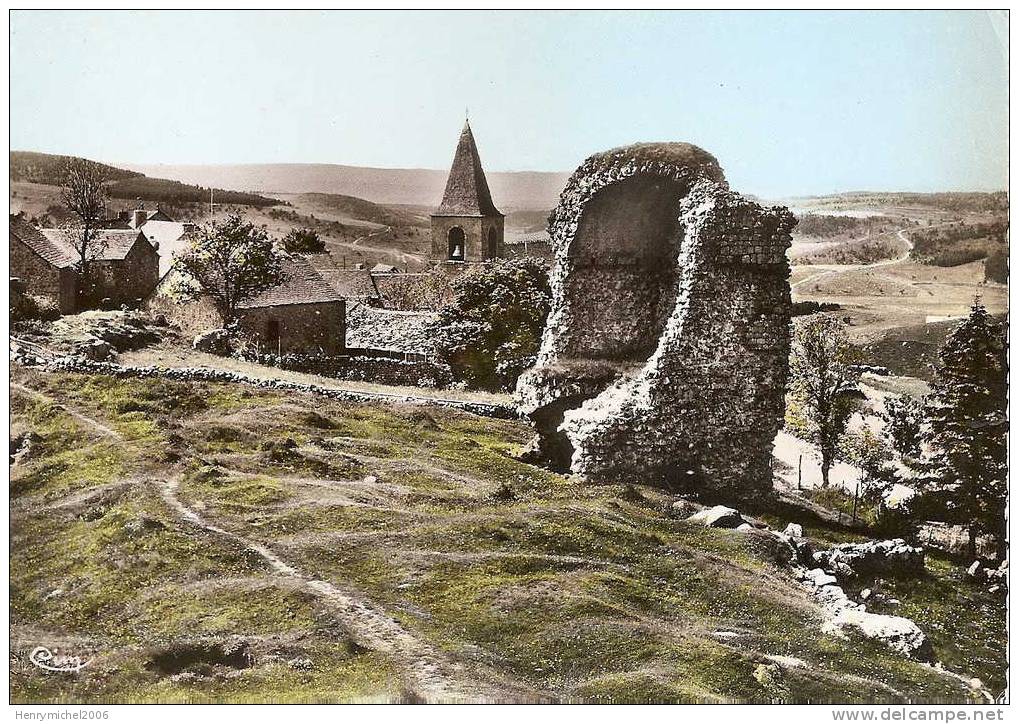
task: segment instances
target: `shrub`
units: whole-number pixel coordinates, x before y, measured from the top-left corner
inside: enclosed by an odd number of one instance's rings
[[[487,389],[511,389],[522,372],[534,364],[546,318],[550,310],[551,294],[547,270],[541,260],[524,258],[509,260],[490,260],[468,270],[453,283],[453,300],[442,309],[432,329],[438,358],[449,365],[456,377],[473,387]]]

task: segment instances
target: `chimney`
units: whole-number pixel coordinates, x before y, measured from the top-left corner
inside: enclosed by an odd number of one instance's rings
[[[132,224],[132,228],[138,228],[142,226],[146,222],[147,218],[147,212],[143,209],[137,209],[133,211]]]

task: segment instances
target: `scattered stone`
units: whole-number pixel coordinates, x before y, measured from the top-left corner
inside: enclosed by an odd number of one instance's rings
[[[378,483],[378,478],[373,475],[369,475],[364,478],[363,482],[366,484],[371,485]]]
[[[297,657],[287,661],[287,665],[292,669],[300,671],[308,671],[313,669],[314,665],[311,659],[306,657]]]
[[[968,567],[967,572],[968,577],[975,579],[978,578],[979,573],[982,568],[982,564],[980,560],[976,560]]]
[[[685,518],[693,514],[696,510],[698,506],[690,501],[683,499],[679,499],[673,502],[672,501],[670,508],[672,516],[676,518]]]
[[[77,346],[75,350],[77,354],[88,360],[99,362],[108,361],[115,355],[115,351],[112,345],[107,341],[100,339],[91,339]]]
[[[860,593],[860,599],[865,601],[869,599],[872,594],[872,590],[869,588],[864,588]]]
[[[52,600],[50,599],[58,598],[64,595],[63,589],[55,589],[42,598],[45,601]]]
[[[726,528],[737,528],[745,522],[741,515],[737,510],[720,505],[718,505],[694,514],[687,518],[687,522],[699,523],[707,527]]]
[[[730,631],[719,630],[713,632],[712,635],[716,637],[725,640],[729,640],[733,639],[738,638],[740,634]]]
[[[793,523],[789,523],[783,532],[784,535],[794,538],[803,538],[803,527],[799,524]]]

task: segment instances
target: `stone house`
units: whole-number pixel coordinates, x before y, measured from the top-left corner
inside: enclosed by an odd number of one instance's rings
[[[28,294],[50,300],[56,305],[61,314],[74,313],[76,304],[77,274],[74,269],[74,258],[62,244],[56,244],[20,216],[10,216],[9,227],[10,255],[10,276],[20,278]]]
[[[504,237],[504,216],[494,205],[469,123],[465,123],[457,147],[441,203],[431,216],[432,260],[438,262],[476,262],[501,256]]]
[[[345,348],[346,306],[344,298],[320,275],[306,258],[295,254],[284,262],[284,278],[281,283],[238,305],[238,324],[244,335],[264,352],[333,355],[341,354]],[[178,272],[171,267],[145,303],[146,310],[154,314],[161,314],[184,333],[191,336],[225,326],[226,320],[208,294],[191,301],[180,301],[174,297],[172,291]]]
[[[321,277],[341,296],[346,300],[348,304],[359,303],[366,304],[370,306],[381,306],[382,302],[381,294],[377,287],[375,277],[367,270],[362,265],[360,269],[355,268],[351,269],[338,266],[329,253],[323,254],[311,254],[306,257]]]
[[[146,298],[155,287],[159,279],[159,253],[141,231],[130,229],[103,229],[98,232],[97,242],[103,245],[102,251],[93,263],[98,287],[95,297],[109,300],[114,305],[135,304]],[[61,229],[45,229],[40,231],[53,245],[63,247],[73,260],[77,255],[73,248],[68,231]]]
[[[22,279],[28,294],[52,299],[62,314],[74,313],[78,303],[76,297],[81,278],[76,268],[78,257],[67,230],[58,229],[36,229],[20,217],[10,217],[10,275]],[[97,299],[109,299],[115,305],[132,304],[145,298],[158,282],[159,255],[142,233],[128,229],[101,229],[97,240],[105,247],[93,263],[98,284]]]

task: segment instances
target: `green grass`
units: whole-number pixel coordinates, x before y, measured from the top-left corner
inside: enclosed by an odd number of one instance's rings
[[[10,690],[14,701],[338,701],[402,697],[400,663],[355,646],[329,606],[297,581],[272,574],[261,557],[226,537],[201,531],[166,507],[155,480],[179,480],[178,498],[215,525],[267,548],[307,575],[360,592],[408,630],[491,684],[507,679],[540,699],[596,701],[873,701],[966,699],[959,684],[875,644],[821,635],[820,614],[763,537],[690,525],[666,516],[672,497],[646,486],[589,485],[520,463],[510,457],[531,435],[522,422],[489,420],[447,410],[360,405],[225,385],[196,385],[16,371],[18,380],[117,431],[123,440],[99,436],[54,404],[14,395],[14,427],[41,436],[36,450],[12,471],[11,607],[15,650],[24,655],[32,641],[70,639],[97,652],[95,666],[78,677],[47,677],[17,657]],[[960,568],[932,560],[929,577],[914,585],[885,584],[903,602],[897,613],[916,617],[949,667],[996,684],[1003,676],[1003,606],[965,587]],[[240,639],[252,650],[249,667],[167,671],[152,667],[161,650]],[[816,521],[807,533],[823,539],[851,535]],[[794,656],[809,662],[804,669],[775,665],[767,655]],[[39,494],[56,505],[19,505]],[[718,630],[738,633],[735,639],[718,639]],[[286,663],[307,658],[311,668]]]

